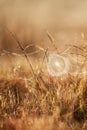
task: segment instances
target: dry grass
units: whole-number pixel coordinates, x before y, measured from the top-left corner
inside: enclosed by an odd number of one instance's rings
[[[0,75],[3,77],[0,77],[0,130],[44,130],[42,129],[49,130],[86,130],[87,128],[87,75],[75,75],[73,76],[69,74],[58,77],[52,77],[45,72],[45,68],[44,63],[47,50],[44,50],[44,55],[40,62],[35,63],[35,59],[32,66],[31,61],[31,57],[27,55],[19,42],[19,45],[21,49],[24,56],[23,55],[17,58],[18,55],[11,58],[12,57],[9,58],[11,62],[7,62],[8,66],[7,67],[6,60],[7,52],[5,55],[1,56],[1,60],[2,64],[1,63]],[[87,56],[87,52],[83,51],[84,54],[85,52],[85,59]],[[84,65],[82,65],[80,70],[82,70]],[[33,78],[30,78],[32,74],[33,74]],[[12,56],[13,53],[9,55]],[[84,62],[83,64],[85,64],[85,60]],[[78,68],[73,67],[76,69]]]
[[[63,78],[58,78],[47,76],[44,74],[39,74],[36,81],[34,80],[17,79],[15,78],[12,79],[0,78],[0,126],[0,130],[42,130],[43,128],[46,130],[76,130],[81,129],[85,130],[87,129],[87,125],[86,121],[87,117],[87,81],[86,77],[85,79],[79,77],[77,78],[69,75],[66,79],[62,77]]]

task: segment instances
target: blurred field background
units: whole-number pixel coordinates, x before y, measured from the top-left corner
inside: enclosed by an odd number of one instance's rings
[[[45,47],[50,46],[50,43],[46,35],[46,31],[49,31],[53,36],[56,40],[56,44],[58,48],[63,48],[65,44],[74,44],[75,40],[75,36],[80,42],[80,34],[83,32],[85,35],[85,39],[87,39],[86,28],[87,28],[86,21],[87,23],[86,11],[87,13],[86,4],[86,0],[83,1],[79,0],[72,1],[72,0],[68,1],[70,0],[65,1],[63,0],[50,0],[44,1],[40,0],[34,1],[36,0],[30,1],[32,0],[15,0],[14,2],[10,0],[8,0],[8,2],[5,0],[1,0],[0,3],[0,38],[0,45],[2,49],[4,49],[12,51],[20,51],[18,50],[17,50],[15,41],[14,41],[6,30],[7,27],[10,31],[15,32],[20,41],[24,44],[28,44],[33,42],[33,43],[44,46]]]
[[[55,130],[87,130],[87,73],[87,61],[86,63],[87,55],[87,15],[87,1],[77,0],[36,0],[14,0],[16,1],[8,0],[0,0],[0,130]],[[46,67],[48,54],[56,51],[63,56],[68,57],[72,65],[72,68],[69,73],[61,76],[56,77],[49,74]],[[20,47],[21,44],[23,48]]]

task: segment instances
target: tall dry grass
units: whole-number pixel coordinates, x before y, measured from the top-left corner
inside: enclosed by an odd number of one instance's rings
[[[86,102],[87,94],[87,78],[83,79],[74,77],[69,75],[68,77],[63,79],[63,77],[58,78],[54,77],[54,78],[44,74],[39,74],[36,81],[34,80],[29,80],[13,78],[13,79],[0,78],[0,129],[3,130],[40,130],[44,129],[49,130],[74,130],[81,129],[86,130],[87,128],[87,122],[86,124],[87,116],[87,100]]]

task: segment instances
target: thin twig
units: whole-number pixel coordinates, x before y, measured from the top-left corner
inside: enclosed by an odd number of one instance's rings
[[[47,31],[48,32],[46,32],[48,37],[52,44],[57,53],[58,55],[59,53],[59,52],[55,44],[55,41],[51,34]]]
[[[7,27],[6,29],[11,35],[15,40],[16,41],[18,45],[25,57],[30,66],[33,76],[35,77],[35,74],[31,63],[30,60],[27,55],[26,52],[25,52],[23,47],[21,43],[17,38],[15,33],[13,33],[10,31],[9,30]]]
[[[41,69],[42,71],[44,61],[47,56],[48,48],[45,50],[44,56],[42,60],[42,62],[40,66],[39,72],[41,72]]]

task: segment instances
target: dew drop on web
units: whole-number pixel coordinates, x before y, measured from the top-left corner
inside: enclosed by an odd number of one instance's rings
[[[52,54],[49,54],[47,63],[47,67],[48,73],[52,76],[61,76],[63,74],[67,73],[69,69],[69,61],[67,60],[68,59],[55,53]]]

